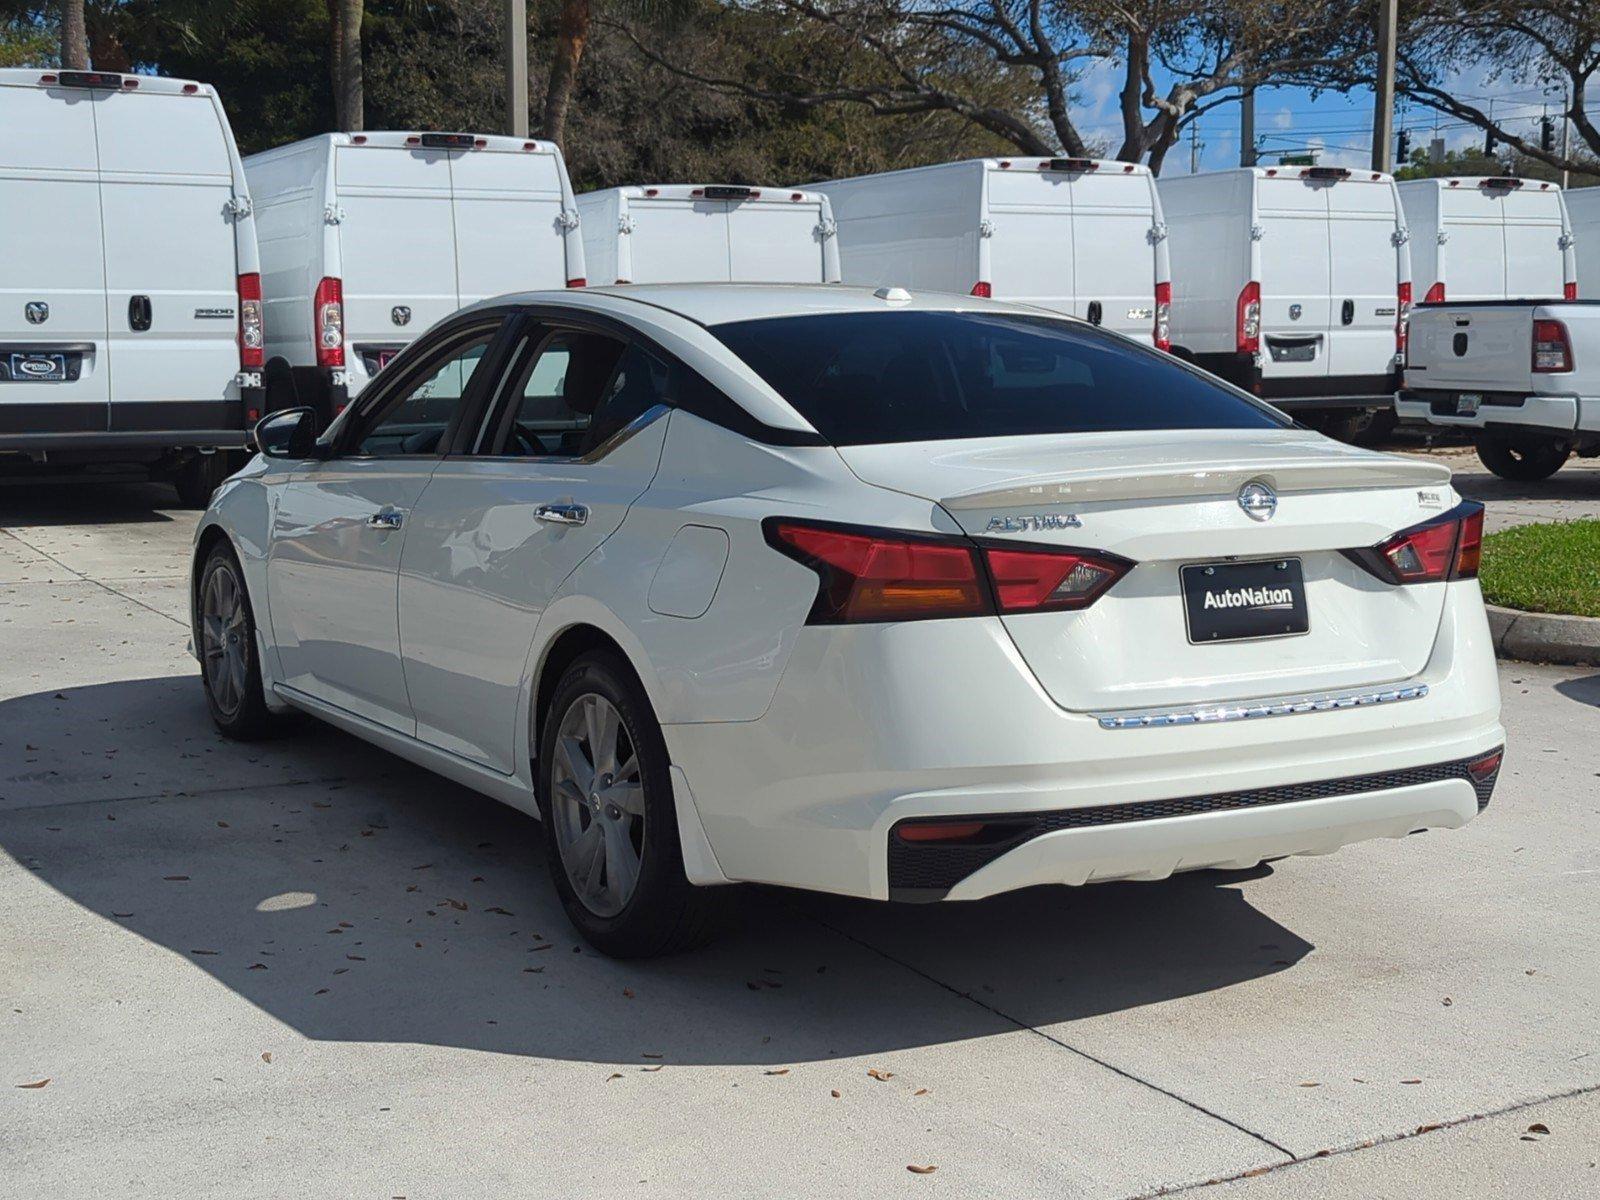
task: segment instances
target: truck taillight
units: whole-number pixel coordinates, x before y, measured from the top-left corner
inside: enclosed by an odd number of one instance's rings
[[[971,289],[969,294],[975,297],[984,298],[992,298],[992,286],[990,282],[986,281],[979,281],[974,284]]]
[[[1371,549],[1345,552],[1348,556],[1379,578],[1394,584],[1411,584],[1475,578],[1479,572],[1483,531],[1484,505],[1468,501],[1431,520],[1397,533]]]
[[[770,546],[812,569],[819,577],[819,589],[807,622],[815,625],[1075,610],[1089,607],[1134,565],[1129,561],[1109,554],[1079,550],[1026,549],[978,544],[963,538],[823,524],[771,517],[763,525]]]
[[[238,337],[240,356],[241,368],[261,368],[264,364],[264,328],[263,307],[260,274],[248,273],[237,276],[237,292],[239,304],[239,316]]]
[[[324,277],[318,282],[314,297],[314,326],[318,367],[341,367],[345,366],[342,291],[342,280],[336,277]]]
[[[1430,304],[1446,302],[1446,291],[1445,284],[1441,281],[1436,281],[1429,289],[1425,296],[1424,302]]]
[[[1564,283],[1563,294],[1564,299],[1568,301],[1574,301],[1578,299],[1578,285],[1576,281],[1568,281]]]
[[[1537,373],[1563,373],[1573,371],[1573,358],[1568,331],[1561,321],[1549,319],[1535,319],[1533,325],[1532,372]]]
[[[1240,354],[1257,354],[1260,348],[1261,306],[1260,283],[1253,280],[1245,285],[1238,297],[1236,313],[1236,345]]]
[[[1411,313],[1413,290],[1411,282],[1402,282],[1397,285],[1397,301],[1395,335],[1397,352],[1404,354],[1407,347],[1409,318]]]
[[[1155,316],[1153,334],[1154,345],[1161,350],[1166,351],[1171,349],[1170,322],[1172,287],[1171,282],[1158,282],[1155,286]]]

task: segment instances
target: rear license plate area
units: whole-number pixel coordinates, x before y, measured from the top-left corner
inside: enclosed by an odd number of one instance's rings
[[[1267,345],[1273,362],[1290,363],[1306,363],[1315,361],[1317,345],[1315,339],[1305,339],[1289,341],[1277,341],[1269,338]]]
[[[1458,393],[1455,398],[1455,415],[1462,417],[1472,417],[1476,415],[1483,401],[1483,395],[1479,393]]]
[[[7,356],[6,362],[8,377],[11,382],[66,382],[78,377],[80,361],[79,356],[56,352],[21,353],[13,352]]]
[[[1299,635],[1309,631],[1309,621],[1302,565],[1297,557],[1259,561],[1183,565],[1180,571],[1189,642],[1199,644]]]

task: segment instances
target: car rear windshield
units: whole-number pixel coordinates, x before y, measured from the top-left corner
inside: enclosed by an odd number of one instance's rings
[[[1283,427],[1289,420],[1161,354],[1090,327],[1055,318],[972,312],[889,312],[806,315],[719,324],[711,330],[834,445],[845,445],[1083,432]]]

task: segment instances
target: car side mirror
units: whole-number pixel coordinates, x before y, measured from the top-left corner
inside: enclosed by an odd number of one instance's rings
[[[314,457],[318,432],[318,420],[314,409],[310,407],[298,407],[270,413],[257,422],[252,433],[253,445],[264,455],[270,458],[289,459],[304,459]]]

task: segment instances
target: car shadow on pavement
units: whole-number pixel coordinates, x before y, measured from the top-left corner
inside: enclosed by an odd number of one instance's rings
[[[0,483],[0,528],[165,523],[175,519],[168,513],[181,507],[171,486],[146,482],[101,482],[89,477],[68,483],[55,480],[44,482],[21,479]]]
[[[0,850],[62,897],[108,923],[95,933],[116,939],[115,956],[38,938],[29,976],[67,978],[71,992],[123,995],[129,954],[171,986],[162,1002],[182,1006],[209,977],[307,1038],[429,1044],[578,1061],[781,1064],[953,1042],[1148,1005],[1241,983],[1291,967],[1313,947],[1249,903],[1231,876],[1206,872],[1159,883],[1034,890],[976,903],[905,907],[760,888],[727,889],[730,924],[720,941],[701,951],[649,962],[611,962],[577,942],[549,881],[538,822],[349,737],[311,725],[296,736],[244,747],[214,735],[193,676],[103,684],[0,701]],[[34,905],[39,929],[82,923],[74,909],[55,913]]]
[[[1558,682],[1555,686],[1555,691],[1564,697],[1592,707],[1600,708],[1600,673]]]

